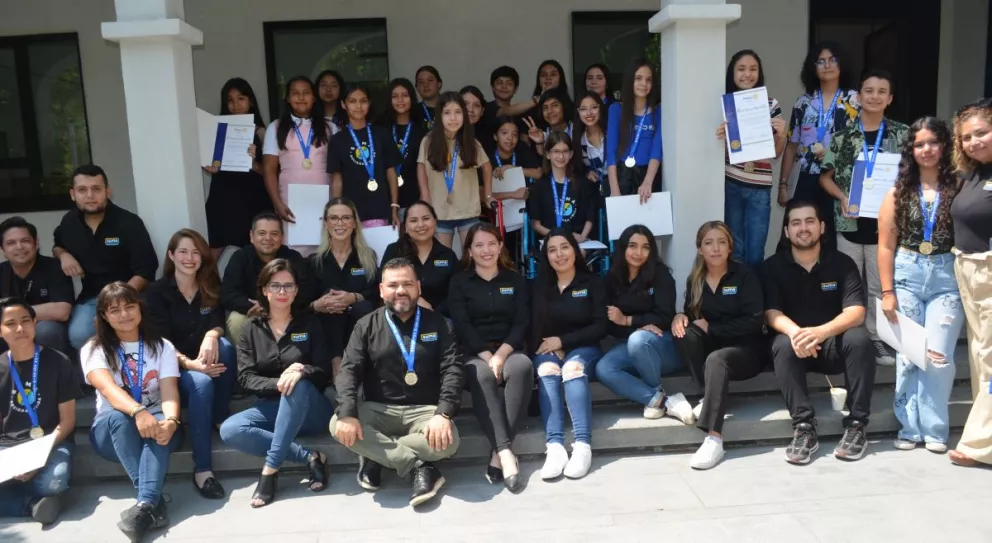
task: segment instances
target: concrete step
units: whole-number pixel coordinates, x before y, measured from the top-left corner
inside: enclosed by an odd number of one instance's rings
[[[617,405],[599,405],[594,408],[592,430],[593,447],[598,451],[624,451],[693,450],[702,440],[705,434],[694,427],[683,425],[675,419],[646,420],[641,415],[641,407],[630,404]],[[791,420],[777,389],[775,394],[732,397],[724,432],[725,441],[730,446],[760,442],[787,442],[792,436]],[[77,448],[74,476],[80,479],[120,477],[125,475],[121,467],[97,456],[90,445],[86,429],[76,431]],[[461,444],[455,458],[482,466],[490,453],[490,447],[474,417],[467,413],[455,418],[461,437]],[[231,449],[214,436],[213,467],[216,472],[254,472],[260,468],[262,461]],[[876,388],[873,396],[871,422],[868,430],[874,434],[895,432],[900,428],[893,414],[893,391],[887,388]],[[514,449],[519,455],[541,455],[545,448],[543,427],[539,418],[528,418],[515,440]],[[825,436],[842,435],[842,414],[831,409],[829,393],[822,391],[812,395],[813,404],[818,414],[820,435]],[[356,457],[327,435],[298,439],[299,444],[318,448],[329,455],[332,465],[343,469],[356,462]],[[950,422],[953,429],[963,426],[971,406],[970,385],[958,384],[951,393]],[[193,468],[188,439],[182,449],[171,456],[169,474],[190,474]],[[296,466],[286,466],[287,470],[300,468]]]

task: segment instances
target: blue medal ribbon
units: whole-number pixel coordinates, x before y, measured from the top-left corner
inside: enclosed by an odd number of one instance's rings
[[[503,163],[502,159],[497,151],[494,156],[496,162],[498,167],[502,167]],[[515,150],[511,156],[511,165],[516,167],[516,155]]]
[[[423,102],[421,102],[421,106],[424,112],[425,118],[427,122],[427,129],[431,129],[433,125],[433,119],[428,106]]]
[[[634,138],[630,150],[627,155],[627,158],[634,158],[636,151],[638,147],[642,132],[645,127],[645,122],[651,113],[651,109],[647,108],[644,114],[640,119],[637,125]]]
[[[935,225],[937,212],[940,200],[940,192],[936,193],[933,201],[928,209],[927,205],[924,199],[922,184],[918,189],[923,222],[923,238],[925,242],[931,242],[933,231]]]
[[[397,146],[402,159],[405,160],[407,152],[409,139],[412,131],[412,124],[408,124],[406,131],[401,143],[398,138],[395,123],[392,127],[392,137],[394,142]],[[402,165],[402,161],[395,169],[397,175],[401,175]]]
[[[865,161],[866,180],[872,177],[873,170],[881,144],[886,122],[883,119],[876,134],[874,145],[869,160],[869,151],[866,138],[864,138],[862,144]],[[863,123],[859,118],[859,125],[862,133],[864,136],[865,131]]]
[[[8,352],[8,356],[10,363],[11,376],[17,391],[21,399],[21,403],[28,415],[33,428],[38,428],[40,425],[36,409],[34,404],[38,398],[37,390],[39,385],[38,378],[40,359],[40,347],[36,345],[33,358],[32,369],[32,389],[30,394],[26,394],[24,387],[16,368],[16,364],[10,352]]]
[[[348,129],[356,149],[369,176],[370,181],[375,179],[375,175],[374,154],[375,154],[374,143],[372,135],[371,126],[367,124],[366,127],[368,138],[368,147],[367,152],[362,146],[353,128],[349,123]]]
[[[309,160],[310,156],[311,147],[313,136],[313,126],[311,121],[311,125],[307,141],[304,144],[303,138],[298,125],[294,121],[294,130],[300,144],[303,155],[305,160]]]
[[[569,182],[568,178],[565,178],[560,200],[559,199],[557,189],[557,183],[554,174],[550,173],[551,183],[551,187],[553,192],[556,227],[562,227],[564,209],[566,201]]]
[[[415,361],[415,352],[419,330],[421,314],[421,310],[418,305],[416,312],[408,350],[404,344],[402,337],[396,325],[386,312],[385,319],[389,326],[404,359],[408,373],[414,373]]]
[[[139,336],[138,355],[138,359],[136,371],[132,373],[128,370],[126,355],[122,347],[117,348],[118,357],[121,363],[121,368],[124,377],[130,389],[131,395],[134,400],[140,404],[142,403],[142,390],[144,370],[144,346],[143,341]]]
[[[818,112],[817,133],[817,142],[822,142],[828,129],[827,123],[832,117],[836,108],[837,102],[841,93],[840,87],[835,92],[833,99],[830,104],[829,110],[826,108],[823,99],[822,91],[818,88],[815,92],[815,96],[819,98],[821,106]]]
[[[449,167],[444,173],[445,182],[448,194],[450,195],[453,191],[459,150],[459,144],[456,140],[454,144],[453,150]]]

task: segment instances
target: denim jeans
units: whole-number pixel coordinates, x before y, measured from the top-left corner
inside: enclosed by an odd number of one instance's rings
[[[647,406],[661,385],[661,377],[672,373],[683,367],[674,345],[673,337],[668,332],[662,336],[643,330],[636,330],[625,341],[621,341],[608,350],[595,365],[595,374],[598,380],[614,394]]]
[[[96,453],[108,461],[121,463],[127,473],[134,487],[138,491],[137,500],[155,506],[159,501],[168,469],[169,455],[180,447],[183,438],[181,428],[176,431],[167,445],[160,445],[154,439],[142,438],[139,433],[135,421],[120,411],[114,410],[97,416],[90,430],[90,441]],[[163,420],[164,416],[160,413],[153,415],[159,420]]]
[[[753,267],[763,263],[766,243],[769,229],[770,213],[770,188],[744,186],[738,183],[725,180],[725,221],[730,228],[733,239],[733,259],[747,264]]]
[[[219,360],[228,370],[215,378],[196,371],[181,371],[179,383],[182,405],[187,408],[187,422],[192,448],[192,453],[195,473],[212,471],[211,454],[212,450],[211,443],[213,426],[220,424],[230,416],[230,402],[237,373],[236,350],[227,338],[221,337],[219,341]]]
[[[96,297],[83,301],[79,301],[73,307],[69,322],[68,329],[69,342],[73,348],[77,351],[95,334],[96,302]]]
[[[298,436],[325,433],[333,413],[333,405],[309,380],[299,380],[290,396],[259,398],[252,407],[229,417],[220,428],[221,440],[243,453],[265,458],[265,465],[273,469],[279,469],[286,460],[304,464],[308,461],[311,451],[294,442]]]
[[[25,482],[11,480],[0,484],[0,518],[11,517],[23,517],[30,516],[29,506],[37,498],[52,496],[65,492],[69,488],[72,469],[72,456],[76,445],[71,441],[64,441],[53,448],[46,463],[34,477]]]
[[[538,372],[539,402],[542,419],[546,432],[546,442],[564,444],[565,422],[565,408],[567,407],[572,423],[574,441],[591,444],[591,397],[589,386],[588,373],[594,371],[594,366],[603,354],[598,347],[579,347],[567,353],[564,360],[553,354],[539,354],[534,356],[534,364]],[[558,374],[542,375],[541,366],[544,362],[554,364],[561,369],[566,363],[575,361],[583,365],[583,374],[571,378]]]
[[[954,350],[965,320],[964,312],[954,272],[954,254],[948,254],[926,256],[899,249],[895,258],[894,284],[900,311],[926,329],[927,350],[944,357],[942,363],[935,363],[928,353],[927,368],[923,371],[901,354],[897,354],[894,412],[901,426],[899,438],[911,441],[947,443],[949,431],[948,403],[955,377]]]

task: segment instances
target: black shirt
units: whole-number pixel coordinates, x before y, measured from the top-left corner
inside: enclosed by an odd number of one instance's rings
[[[39,358],[38,386],[32,382],[33,357],[23,361],[16,361],[17,371],[25,391],[34,390],[36,394],[34,406],[41,426],[47,435],[54,431],[60,421],[58,408],[59,404],[75,400],[79,394],[78,371],[67,356],[56,350],[42,347]],[[25,409],[11,377],[9,351],[0,354],[0,445],[11,445],[30,440],[29,433],[32,426],[30,418]]]
[[[330,348],[317,317],[309,314],[301,314],[291,320],[283,336],[276,340],[265,316],[252,317],[243,329],[237,350],[238,368],[238,381],[245,391],[260,397],[280,395],[276,386],[283,371],[297,361],[304,365],[303,379],[309,380],[319,390],[323,390],[331,379],[331,359]]]
[[[222,279],[221,290],[221,304],[225,310],[246,313],[253,306],[249,299],[258,301],[261,295],[257,283],[260,272],[266,263],[262,261],[254,247],[249,244],[234,253],[230,258]],[[309,266],[300,253],[283,245],[277,251],[274,257],[289,260],[297,274],[298,288],[294,305],[301,306],[309,304],[315,297],[315,283]]]
[[[423,101],[413,106],[412,118],[417,122],[418,122],[425,131],[425,133],[430,131],[436,118],[435,115],[435,108],[427,105]]]
[[[86,300],[96,297],[104,286],[115,281],[127,281],[136,275],[153,282],[158,266],[158,259],[143,221],[136,215],[117,206],[112,202],[108,202],[104,217],[95,232],[85,223],[83,214],[76,208],[67,212],[54,232],[54,246],[64,249],[74,257],[83,269],[82,288],[78,300]]]
[[[809,272],[794,260],[791,250],[785,249],[768,258],[763,265],[763,282],[765,310],[779,310],[801,327],[819,326],[830,321],[839,315],[844,308],[865,305],[860,274],[854,261],[848,256],[835,250],[821,250],[820,259]]]
[[[331,289],[361,294],[366,300],[376,302],[379,298],[378,282],[376,277],[369,277],[369,272],[362,267],[357,251],[353,248],[343,267],[339,266],[334,256],[330,251],[321,259],[319,254],[315,254],[309,257],[310,268],[316,280],[316,299],[328,293]],[[377,270],[373,269],[371,273],[377,274]]]
[[[454,251],[434,239],[432,247],[426,261],[422,262],[416,254],[408,257],[413,264],[421,284],[421,296],[432,306],[435,311],[447,316],[449,315],[448,297],[450,280],[460,270],[460,264]],[[379,267],[393,258],[400,256],[399,242],[395,242],[387,246]]]
[[[992,250],[992,183],[992,165],[983,165],[971,178],[965,180],[951,207],[954,231],[954,244],[957,249],[966,254],[983,253]]]
[[[401,208],[407,208],[421,198],[418,181],[418,170],[417,161],[422,140],[426,133],[422,125],[416,121],[406,125],[393,125],[389,128],[391,141],[394,141],[397,152],[400,156],[401,163],[396,166],[397,175],[403,177],[404,183],[398,188],[399,198],[398,203]],[[400,154],[400,149],[408,130],[412,130],[409,136],[405,153]],[[392,136],[395,129],[395,138]]]
[[[385,308],[380,308],[358,321],[348,343],[337,380],[338,417],[358,417],[358,388],[364,387],[364,400],[392,405],[418,406],[437,405],[436,413],[454,417],[459,410],[464,381],[463,363],[454,338],[443,316],[435,312],[420,308],[421,318],[415,350],[414,368],[418,381],[414,386],[406,385],[404,378],[407,368],[400,349],[385,318],[392,318],[407,349],[415,322],[415,315],[404,322]]]
[[[207,332],[216,328],[224,329],[225,324],[224,313],[219,303],[212,307],[204,307],[202,293],[198,291],[190,303],[179,290],[174,276],[168,276],[151,283],[143,293],[149,322],[159,331],[163,337],[173,343],[178,352],[191,359],[197,358],[204,337]]]
[[[533,330],[535,336],[532,341],[535,348],[546,337],[559,337],[566,352],[579,347],[592,346],[598,347],[601,340],[606,336],[608,320],[606,306],[606,290],[603,281],[596,275],[590,272],[579,270],[571,283],[560,293],[556,286],[551,286],[550,292],[544,290],[543,284],[545,278],[538,277],[539,285],[534,292],[533,303],[535,316]]]
[[[653,325],[665,332],[669,331],[675,315],[676,295],[675,281],[667,267],[662,262],[655,262],[653,275],[647,283],[638,284],[639,277],[633,282],[624,281],[623,285],[608,284],[607,305],[615,306],[625,315],[631,317],[631,327],[621,326],[609,321],[609,334],[617,338],[626,338],[635,331],[646,325]]]
[[[760,277],[757,273],[744,264],[730,261],[727,271],[718,283],[716,290],[712,290],[704,278],[700,307],[701,317],[707,321],[709,335],[720,340],[737,342],[762,339],[764,301]],[[683,312],[692,320],[699,318],[690,314],[688,294],[691,290],[691,283],[687,280],[686,293],[686,300]]]
[[[26,276],[22,278],[15,273],[9,261],[0,262],[0,297],[19,297],[32,306],[48,303],[67,303],[72,304],[74,300],[74,287],[71,279],[63,273],[60,262],[55,258],[41,255],[37,255],[36,261]]]
[[[368,190],[369,175],[361,159],[361,152],[370,153],[367,127],[354,132],[362,147],[362,152],[357,149],[347,126],[331,138],[327,162],[327,172],[333,174],[338,173],[342,175],[342,196],[351,200],[357,208],[360,220],[390,220],[392,216],[391,211],[391,199],[386,171],[402,163],[402,159],[392,141],[391,134],[383,127],[370,125],[374,140],[374,150],[370,159],[373,163],[377,187],[375,191]]]
[[[597,199],[591,190],[591,184],[581,177],[569,181],[562,218],[562,226],[567,228],[573,232],[579,233],[583,230],[587,221],[591,222],[595,220]],[[538,220],[543,227],[550,229],[556,228],[555,198],[552,189],[550,175],[532,183],[527,203],[528,219],[533,220]],[[563,182],[557,183],[558,199],[562,197],[564,186]]]
[[[515,166],[527,169],[542,168],[542,163],[541,158],[535,153],[533,149],[519,140],[512,154],[508,157],[499,156],[499,149],[494,149],[489,152],[490,161],[494,170],[500,166],[501,161],[503,166]],[[495,184],[499,181],[494,179],[494,192],[504,192],[499,190]],[[528,178],[528,182],[532,181]]]
[[[857,230],[852,232],[839,232],[848,242],[864,245],[878,245],[878,223],[877,219],[860,217],[856,219],[857,225]],[[874,144],[878,130],[873,131],[864,131],[864,137],[868,146],[869,154],[874,148]],[[862,152],[859,148],[857,153]]]
[[[498,349],[504,342],[517,351],[523,351],[530,322],[530,303],[526,281],[519,273],[500,267],[496,276],[491,281],[478,276],[474,266],[455,275],[451,281],[448,305],[459,341],[471,355]]]

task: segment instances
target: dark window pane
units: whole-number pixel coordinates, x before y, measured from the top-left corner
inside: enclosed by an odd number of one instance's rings
[[[32,185],[33,183],[28,169],[14,168],[0,168],[0,202],[30,198],[35,195]],[[21,211],[4,206],[3,206],[2,212]]]
[[[660,34],[651,34],[648,30],[648,21],[654,12],[574,12],[572,22],[572,30],[574,82],[575,93],[585,92],[584,74],[587,67],[595,62],[605,64],[611,72],[609,83],[615,94],[620,92],[624,73],[633,59],[644,57],[651,61],[658,71],[660,64]]]
[[[0,48],[0,159],[17,158],[22,158],[26,156],[25,142],[14,52],[13,48]]]

